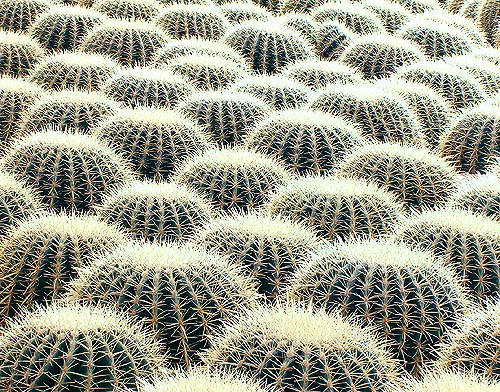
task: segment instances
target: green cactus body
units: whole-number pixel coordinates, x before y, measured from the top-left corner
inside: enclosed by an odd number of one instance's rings
[[[26,34],[0,30],[0,75],[16,77],[23,77],[30,73],[34,67],[45,55],[44,50],[40,47],[36,41],[31,38]]]
[[[319,236],[332,242],[341,239],[359,236],[379,237],[391,233],[402,217],[402,209],[392,194],[381,189],[375,185],[364,181],[329,177],[306,177],[289,182],[274,193],[265,207],[273,216],[284,216],[295,222],[301,222],[316,232]]]
[[[324,174],[336,166],[351,150],[364,144],[364,140],[359,129],[340,118],[321,112],[306,110],[285,110],[272,115],[258,125],[256,129],[246,137],[245,143],[246,147],[255,148],[267,155],[273,156],[280,161],[286,164],[289,169],[300,175],[305,175],[309,173]]]
[[[426,249],[443,258],[447,265],[450,265],[461,280],[463,286],[467,287],[477,298],[483,298],[497,296],[500,290],[500,275],[499,271],[500,251],[500,222],[487,217],[477,216],[470,212],[462,210],[451,210],[426,211],[410,218],[398,231],[397,236],[411,246]]]
[[[17,140],[5,154],[1,162],[3,169],[34,188],[40,195],[44,204],[55,210],[60,210],[84,212],[101,201],[102,196],[110,187],[117,186],[131,180],[132,176],[127,163],[109,148],[92,137],[76,133],[49,130],[44,132],[38,132]]]
[[[356,35],[343,25],[336,22],[329,22],[318,25],[316,33],[316,53],[322,60],[331,61],[338,59],[347,46],[355,39]]]
[[[316,43],[316,34],[317,26],[315,21],[309,16],[305,14],[301,13],[286,13],[276,18],[278,22],[291,29],[297,32],[310,43],[314,50]]]
[[[199,356],[201,351],[210,347],[208,336],[230,318],[237,318],[246,310],[254,306],[257,294],[251,280],[241,277],[237,268],[229,265],[224,258],[189,245],[180,246],[170,245],[130,243],[100,256],[89,266],[81,270],[78,278],[72,284],[72,297],[94,304],[98,303],[122,310],[144,322],[154,331],[155,337],[161,341],[172,363],[187,368],[199,362]]]
[[[40,392],[66,392],[109,391],[129,388],[133,391],[137,391],[138,378],[153,379],[163,362],[159,345],[149,336],[149,332],[130,320],[109,310],[96,307],[88,307],[76,304],[68,305],[52,305],[47,308],[37,308],[32,312],[10,321],[4,330],[0,346],[0,388],[5,391],[26,391],[31,389]]]
[[[362,6],[378,17],[382,22],[386,31],[390,34],[392,34],[399,30],[401,26],[407,22],[412,17],[412,13],[396,2],[392,2],[389,0],[366,0],[362,2]]]
[[[254,3],[260,6],[265,8],[273,14],[278,14],[280,9],[280,1],[282,0],[250,0]]]
[[[327,3],[327,0],[281,0],[280,5],[280,14],[293,13],[308,13],[312,12],[316,8],[323,5],[323,4]]]
[[[437,1],[433,0],[390,0],[404,7],[414,14],[421,14],[425,12],[430,11],[439,10],[440,6]]]
[[[26,32],[37,17],[47,11],[50,7],[54,5],[51,0],[2,0],[0,3],[0,29],[18,32]]]
[[[489,61],[480,59],[469,55],[465,55],[463,56],[455,56],[445,59],[446,63],[447,63],[469,72],[477,79],[487,93],[491,96],[500,92],[500,71],[497,65]]]
[[[231,2],[221,6],[221,11],[227,20],[232,24],[236,24],[248,21],[265,21],[269,20],[272,16],[266,9],[257,5],[252,3],[240,2]]]
[[[154,20],[160,12],[161,6],[156,0],[98,0],[93,7],[108,17],[113,18],[131,20],[143,20],[149,22]]]
[[[499,25],[498,19],[500,15],[500,8],[498,3],[493,0],[483,0],[480,5],[478,11],[477,19],[477,23],[482,31],[485,35],[489,44],[492,46],[498,46],[497,43],[496,38]]]

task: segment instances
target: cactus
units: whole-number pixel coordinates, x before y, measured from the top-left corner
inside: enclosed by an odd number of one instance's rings
[[[236,26],[225,36],[225,43],[237,51],[246,58],[251,65],[252,69],[262,74],[273,74],[279,72],[288,65],[294,62],[307,59],[313,57],[313,51],[308,42],[300,34],[289,28],[279,25],[265,22],[249,21]]]
[[[482,175],[476,175],[463,179],[449,201],[450,208],[457,208],[466,209],[477,215],[484,215],[500,221],[500,178],[492,173]]]
[[[316,52],[319,57],[324,60],[331,61],[338,59],[347,46],[353,41],[356,35],[349,30],[348,28],[341,24],[332,22],[322,23],[317,29],[316,36]]]
[[[5,154],[1,163],[4,170],[12,174],[17,178],[24,181],[38,191],[45,205],[55,210],[61,210],[83,212],[100,202],[103,195],[111,187],[119,185],[131,180],[132,176],[127,164],[109,148],[92,137],[78,133],[72,133],[53,130],[41,131],[17,140]]]
[[[92,8],[94,8],[103,14],[111,18],[130,20],[143,20],[148,22],[152,21],[156,18],[160,11],[161,5],[155,0],[97,0]]]
[[[480,60],[485,60],[490,62],[496,65],[500,65],[500,50],[495,48],[487,47],[480,47],[473,49],[470,53],[469,51],[468,56],[476,58]]]
[[[431,251],[445,260],[446,264],[452,267],[464,286],[478,298],[494,297],[500,292],[499,262],[500,258],[500,222],[487,217],[477,216],[470,212],[462,210],[445,210],[441,209],[434,211],[425,211],[408,219],[397,232],[397,236],[413,247],[420,247]]]
[[[388,0],[365,0],[362,2],[362,6],[378,17],[382,22],[388,34],[392,34],[399,30],[401,26],[407,22],[412,17],[412,13],[399,4]]]
[[[45,12],[55,4],[50,0],[0,0],[0,28],[4,30],[8,30],[16,32],[26,32],[37,17]]]
[[[279,23],[297,32],[311,44],[314,49],[316,42],[316,32],[317,26],[315,22],[308,15],[299,13],[286,13],[275,19]]]
[[[236,24],[248,21],[265,21],[269,20],[271,16],[269,12],[264,8],[252,3],[238,2],[223,4],[220,8],[222,13],[228,21],[232,24]]]
[[[138,108],[120,110],[114,115],[101,122],[97,128],[93,129],[93,134],[110,146],[129,161],[134,171],[149,179],[159,180],[168,179],[176,167],[192,154],[202,152],[208,149],[210,144],[207,138],[195,124],[174,111],[136,107]]]
[[[306,86],[294,81],[280,75],[274,75],[272,76],[264,75],[252,76],[242,79],[234,84],[231,89],[232,91],[251,94],[266,103],[274,109],[279,110],[299,108],[305,105],[309,100],[311,92]]]
[[[71,51],[77,49],[85,36],[89,32],[95,27],[100,25],[105,21],[105,16],[96,11],[85,8],[73,6],[59,6],[52,7],[46,12],[38,17],[31,27],[29,31],[32,37],[37,40],[42,47],[48,50],[55,51]]]
[[[372,327],[388,340],[391,353],[400,360],[406,371],[415,375],[419,374],[423,366],[436,359],[435,346],[443,341],[450,329],[455,326],[457,316],[463,313],[467,305],[466,296],[462,291],[452,272],[429,253],[413,250],[402,244],[389,240],[375,240],[371,239],[350,241],[324,247],[313,256],[310,261],[300,269],[291,283],[291,294],[303,301],[330,312],[340,308],[343,315],[358,317],[364,325]]]
[[[174,74],[163,69],[159,69],[147,67],[135,67],[133,68],[125,68],[116,73],[104,82],[101,89],[107,96],[132,108],[143,106],[167,109],[174,109],[185,98],[195,92],[194,87],[186,80],[182,77]]]
[[[439,147],[440,154],[448,159],[453,166],[459,171],[473,174],[478,173],[485,173],[488,169],[494,158],[500,156],[500,116],[498,106],[490,103],[483,103],[465,112],[460,113],[453,117],[448,129],[442,136]]]
[[[391,233],[402,217],[402,209],[392,194],[381,189],[375,185],[364,181],[330,177],[306,177],[289,182],[274,193],[265,207],[274,216],[280,215],[288,218],[295,222],[302,222],[308,227],[314,230],[319,236],[332,242],[341,239],[358,236],[377,237]]]
[[[35,388],[37,392],[61,392],[110,391],[114,389],[129,388],[137,392],[137,378],[153,379],[163,362],[159,346],[142,327],[128,319],[107,309],[83,306],[78,304],[55,304],[46,308],[38,307],[31,312],[10,321],[3,331],[0,343],[0,388],[5,391],[25,391]]]
[[[22,221],[15,227],[9,231],[0,246],[0,263],[2,267],[0,274],[0,324],[7,318],[17,314],[25,307],[31,307],[35,304],[48,303],[65,293],[69,282],[77,275],[76,271],[90,260],[90,256],[95,252],[105,251],[125,241],[125,236],[117,229],[102,222],[91,216],[78,217],[65,215],[61,216],[50,214]]]
[[[446,63],[467,71],[474,75],[488,95],[494,95],[500,91],[500,72],[497,65],[487,60],[482,60],[472,56],[465,55],[463,56],[455,56],[445,59]]]
[[[169,42],[168,37],[163,33],[157,29],[155,25],[140,21],[109,20],[93,29],[84,39],[81,46],[82,50],[88,53],[92,53],[108,55],[119,63],[124,66],[144,66],[151,62],[159,48]]]
[[[293,179],[290,173],[272,159],[255,152],[241,148],[225,149],[210,150],[187,160],[174,173],[173,180],[192,187],[221,210],[234,210],[249,211],[262,205],[269,193],[279,186]]]
[[[311,109],[318,110],[343,117],[359,126],[364,136],[376,140],[386,142],[400,142],[406,144],[425,144],[425,137],[415,114],[401,98],[394,95],[390,90],[381,88],[376,84],[370,83],[344,84],[338,83],[329,87],[321,92],[309,105]]]
[[[367,329],[362,328],[352,320],[345,320],[338,312],[328,316],[324,311],[313,312],[309,309],[304,309],[296,305],[289,304],[270,308],[258,308],[240,320],[235,320],[214,339],[213,347],[206,354],[205,361],[209,366],[218,365],[228,369],[235,369],[257,381],[261,381],[278,392],[289,392],[302,391],[306,392],[334,390],[341,392],[381,391],[386,382],[397,377],[394,362],[385,348],[384,344]]]
[[[43,58],[45,54],[44,50],[40,47],[36,41],[32,39],[26,34],[0,30],[0,75],[4,75],[16,77],[26,76],[37,63]]]
[[[437,1],[433,0],[390,0],[404,7],[414,14],[420,14],[428,11],[439,10],[440,6]]]
[[[232,214],[212,221],[207,224],[195,235],[194,240],[208,249],[229,257],[230,263],[244,267],[244,272],[258,281],[258,290],[266,299],[274,300],[287,289],[288,282],[299,266],[306,262],[310,253],[319,246],[319,241],[313,233],[301,225],[279,217],[274,218],[260,213],[251,213],[243,215]]]
[[[233,146],[239,144],[246,135],[248,130],[252,130],[264,117],[268,115],[270,108],[260,100],[249,94],[244,93],[220,92],[209,91],[193,95],[186,99],[184,103],[180,106],[180,111],[197,122],[200,127],[217,143],[219,147]]]
[[[19,124],[19,134],[23,135],[37,132],[47,127],[70,128],[85,133],[89,133],[91,128],[103,119],[111,115],[117,111],[119,107],[116,102],[97,92],[87,92],[75,90],[64,90],[53,94],[45,96],[34,103],[23,112],[21,121]]]
[[[250,0],[254,3],[266,9],[273,14],[278,14],[280,10],[280,4],[281,0]]]
[[[286,68],[282,73],[284,76],[294,80],[314,90],[320,90],[326,88],[329,84],[333,84],[338,82],[351,83],[361,82],[363,77],[361,73],[347,65],[337,61],[304,60],[293,64]]]
[[[140,319],[152,329],[156,338],[163,342],[172,364],[188,368],[193,364],[200,363],[199,353],[211,346],[207,337],[224,322],[232,318],[237,318],[246,310],[253,307],[257,297],[253,280],[241,277],[239,268],[229,264],[225,258],[190,245],[180,245],[149,243],[130,243],[107,253],[101,255],[91,264],[79,272],[79,277],[71,284],[71,296],[94,305],[100,304],[122,310]]]
[[[410,82],[422,83],[433,89],[445,98],[453,110],[460,110],[469,108],[478,104],[486,100],[487,94],[476,78],[468,72],[457,67],[442,61],[436,62],[429,62],[426,61],[413,64],[400,70],[397,75],[397,78]]]
[[[198,38],[210,40],[217,40],[225,34],[229,23],[219,9],[213,6],[193,4],[192,5],[176,4],[167,7],[163,10],[156,20],[156,24],[173,39],[181,39]]]
[[[212,5],[214,2],[211,0],[158,0],[161,4],[163,6],[169,6],[177,4],[190,5],[196,4],[205,5]]]
[[[448,199],[456,186],[456,175],[452,167],[443,159],[422,148],[416,148],[412,146],[402,146],[398,144],[373,144],[360,148],[347,157],[340,165],[339,172],[344,177],[357,178],[376,183],[380,186],[395,194],[398,200],[410,210],[420,210],[443,205]]]
[[[281,0],[279,8],[281,14],[292,13],[299,13],[303,14],[305,13],[309,13],[318,7],[326,3],[329,0]]]
[[[408,65],[420,60],[424,60],[424,54],[412,42],[385,34],[377,35],[366,35],[356,39],[344,50],[339,60],[362,73],[366,79],[381,78],[385,78],[390,76],[399,68],[403,66]]]
[[[482,0],[467,0],[462,6],[459,11],[459,14],[465,18],[472,20],[470,21],[475,21],[478,19],[479,11],[480,8],[482,3]]]
[[[488,42],[491,46],[495,46],[497,42],[496,38],[499,25],[498,19],[500,14],[500,8],[498,3],[493,0],[483,0],[480,5],[478,10],[477,23],[481,30],[485,35]]]
[[[30,75],[30,80],[48,90],[76,89],[90,92],[99,90],[102,83],[108,78],[118,71],[118,65],[111,59],[101,55],[86,54],[79,52],[63,52],[44,59],[34,68]]]
[[[308,173],[323,174],[335,167],[351,150],[365,143],[361,135],[361,131],[349,123],[341,119],[322,112],[307,110],[286,110],[275,114],[258,124],[257,128],[246,138],[245,145],[251,148],[255,148],[264,154],[272,156],[284,163],[291,170],[299,175],[303,175]]]

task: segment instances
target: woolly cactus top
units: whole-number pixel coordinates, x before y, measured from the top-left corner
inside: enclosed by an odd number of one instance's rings
[[[263,110],[264,109],[270,110],[265,103],[256,99],[256,97],[250,93],[240,92],[236,92],[228,90],[211,90],[207,91],[199,91],[193,94],[190,94],[185,100],[185,104],[188,103],[200,101],[209,101],[224,102],[226,101],[238,103],[248,103],[256,105],[257,104],[263,106]],[[181,106],[183,105],[181,102]]]
[[[245,69],[242,65],[221,56],[216,55],[202,54],[190,54],[192,55],[181,56],[174,59],[170,62],[168,66],[174,68],[180,66],[190,66],[195,69],[204,67],[209,68],[214,68],[218,67],[227,69],[235,73],[242,73]]]
[[[26,34],[9,31],[4,30],[0,30],[0,46],[7,45],[11,45],[15,46],[20,45],[29,45],[37,49],[42,53],[42,49],[38,46],[37,42],[33,40],[30,36]]]
[[[84,53],[79,51],[67,52],[57,53],[42,60],[38,66],[40,68],[52,63],[58,63],[62,67],[66,66],[77,67],[82,67],[117,68],[118,64],[112,59],[110,57],[98,54]]]
[[[14,93],[29,94],[38,95],[43,93],[43,88],[37,84],[26,80],[21,78],[16,78],[3,75],[4,76],[0,76],[0,91],[5,92]]]
[[[235,90],[239,90],[245,87],[248,87],[248,91],[252,89],[255,86],[263,88],[288,89],[286,88],[301,90],[309,90],[305,86],[298,82],[279,74],[275,75],[250,75],[239,81],[234,84],[232,88]]]
[[[134,108],[125,108],[118,111],[111,117],[109,117],[100,124],[104,128],[110,123],[124,122],[131,123],[138,123],[151,126],[183,126],[191,128],[196,128],[197,126],[190,120],[177,111],[173,110],[143,106],[139,106]],[[173,78],[177,78],[178,77],[172,74]],[[99,129],[97,129],[97,130],[99,134]]]
[[[151,67],[128,67],[122,69],[118,72],[110,79],[109,78],[108,83],[112,81],[121,78],[126,78],[142,80],[151,80],[158,81],[170,84],[173,83],[188,83],[185,79],[179,75],[174,74],[168,70]]]
[[[110,107],[118,107],[119,103],[109,98],[105,95],[99,92],[87,92],[74,89],[76,90],[62,90],[45,96],[35,104],[32,108],[41,105],[61,104],[64,105],[81,105],[97,103],[101,103]],[[25,120],[30,120],[30,117]]]
[[[53,17],[57,15],[71,17],[93,18],[105,20],[106,18],[104,15],[95,9],[80,6],[76,5],[70,5],[56,4],[39,17],[39,21],[44,19],[42,18]]]

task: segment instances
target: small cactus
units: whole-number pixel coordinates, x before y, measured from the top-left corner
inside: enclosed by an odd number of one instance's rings
[[[319,236],[332,242],[341,239],[358,236],[378,237],[391,233],[402,217],[402,209],[392,194],[381,189],[375,185],[364,181],[330,177],[306,177],[291,181],[281,187],[271,196],[265,207],[273,216],[284,216],[295,222],[301,222],[316,232]]]
[[[499,26],[498,20],[500,15],[500,9],[499,5],[496,1],[492,0],[483,0],[480,5],[478,11],[477,19],[477,23],[482,31],[485,35],[487,40],[490,45],[495,47],[497,43],[496,39]]]
[[[279,186],[291,180],[292,176],[282,167],[272,159],[258,153],[241,148],[229,149],[210,150],[187,160],[181,165],[173,176],[173,180],[190,186],[211,201],[214,205],[223,210],[241,210],[246,211],[251,210],[263,204],[269,193]]]
[[[399,30],[411,17],[412,13],[396,2],[392,2],[389,0],[365,0],[362,2],[362,6],[378,17],[382,22],[388,34],[392,34]]]
[[[270,300],[277,298],[287,288],[289,280],[298,267],[308,260],[309,253],[319,246],[319,241],[313,233],[301,225],[279,217],[273,218],[260,213],[252,213],[243,215],[232,214],[212,221],[207,224],[194,236],[194,240],[206,248],[229,257],[229,261],[233,264],[244,267],[244,272],[258,281],[258,292]]]
[[[26,34],[0,30],[0,75],[5,75],[15,77],[21,76],[26,76],[32,69],[45,55],[44,50],[40,47],[36,41],[31,38]]]
[[[136,392],[139,378],[150,380],[154,378],[163,362],[159,345],[150,337],[150,333],[131,320],[107,309],[83,306],[78,304],[55,304],[46,308],[38,307],[33,311],[10,321],[3,331],[0,343],[0,389],[6,391],[24,391],[34,388],[39,392],[65,392],[107,391],[129,388]]]
[[[486,92],[490,95],[494,95],[500,92],[500,71],[497,65],[489,61],[480,59],[469,55],[465,55],[463,56],[455,56],[445,59],[446,63],[467,71],[474,75]]]
[[[256,129],[247,136],[245,143],[246,147],[255,148],[264,154],[272,156],[285,164],[291,170],[299,175],[303,175],[308,173],[323,174],[335,167],[351,150],[364,144],[364,140],[361,135],[361,131],[349,123],[341,119],[322,112],[307,110],[285,110],[272,115],[257,125]]]
[[[498,295],[500,288],[499,262],[500,258],[500,222],[486,217],[477,216],[470,212],[452,209],[448,210],[425,211],[408,219],[398,231],[397,236],[411,246],[426,249],[443,258],[447,265],[450,265],[461,280],[463,286],[467,287],[477,298],[484,298]]]
[[[222,13],[228,21],[232,24],[236,24],[248,21],[266,21],[271,18],[271,14],[264,8],[252,3],[240,2],[232,2],[225,4],[220,7]]]
[[[322,60],[331,61],[338,59],[347,46],[355,39],[356,35],[353,33],[346,27],[341,24],[334,22],[327,22],[318,26],[316,33],[316,53]]]
[[[39,15],[41,15],[54,5],[51,0],[0,0],[0,29],[13,31],[16,32],[26,32]]]
[[[311,44],[314,49],[316,42],[316,32],[317,26],[314,20],[309,16],[305,14],[297,13],[286,13],[276,18],[277,22],[297,32]]]
[[[105,15],[111,18],[130,20],[143,20],[149,22],[154,20],[160,12],[161,5],[155,0],[97,0],[94,5],[93,8]]]
[[[193,364],[199,363],[200,352],[210,347],[208,337],[228,319],[237,318],[246,310],[254,306],[257,295],[252,280],[239,276],[240,270],[236,267],[230,265],[225,258],[199,249],[191,245],[180,246],[154,243],[129,243],[107,253],[101,254],[89,266],[79,271],[79,277],[71,284],[71,296],[94,305],[100,304],[124,311],[142,321],[152,329],[156,338],[163,342],[172,363],[188,368]]]

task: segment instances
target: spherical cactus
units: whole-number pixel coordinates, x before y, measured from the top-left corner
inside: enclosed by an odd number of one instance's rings
[[[2,0],[0,3],[0,28],[6,30],[18,32],[22,31],[26,32],[37,17],[45,12],[54,5],[51,0]]]
[[[220,7],[222,13],[225,17],[231,24],[235,24],[244,22],[249,21],[266,21],[270,19],[272,15],[264,8],[252,3],[239,2],[229,3],[225,4]]]
[[[366,0],[362,2],[362,6],[378,17],[382,22],[386,31],[390,34],[392,34],[399,30],[401,26],[407,22],[412,17],[412,13],[399,4],[394,2],[383,0]]]
[[[71,304],[66,305],[58,304],[44,308],[40,307],[31,312],[10,321],[4,330],[0,346],[0,389],[7,391],[20,391],[35,388],[39,392],[57,392],[70,391],[74,392],[97,391],[110,391],[114,389],[130,388],[136,392],[139,378],[153,379],[163,362],[159,345],[150,337],[150,333],[132,321],[107,309]]]
[[[94,91],[98,90],[103,82],[118,71],[118,65],[114,61],[107,57],[100,55],[85,54],[80,52],[63,52],[44,59],[34,68],[30,75],[30,80],[34,82],[48,90],[76,89],[86,91]]]
[[[463,285],[467,287],[476,297],[481,298],[498,295],[500,288],[499,262],[500,258],[500,222],[486,217],[477,216],[470,212],[452,209],[448,210],[425,211],[408,219],[396,235],[411,246],[428,249],[445,260],[446,264],[450,265],[461,279]]]
[[[462,6],[459,11],[459,14],[465,18],[469,19],[472,23],[472,21],[476,21],[478,18],[479,12],[482,2],[482,0],[467,0]]]
[[[30,29],[30,33],[40,44],[44,49],[55,51],[69,51],[77,49],[85,36],[93,28],[104,22],[105,16],[96,11],[81,7],[69,6],[59,6],[51,8],[34,22]]]
[[[480,47],[474,49],[466,55],[482,60],[485,60],[490,62],[496,65],[500,65],[500,50],[495,48],[489,47]]]
[[[273,218],[260,213],[252,213],[243,215],[229,215],[212,221],[205,225],[194,238],[196,242],[209,249],[229,257],[231,263],[244,267],[244,272],[258,281],[258,292],[270,300],[277,298],[287,288],[289,280],[300,265],[306,262],[310,253],[319,246],[319,241],[313,233],[301,225],[278,217]]]
[[[442,62],[420,62],[401,69],[396,76],[401,79],[410,82],[422,83],[433,89],[445,98],[453,110],[459,110],[469,108],[482,102],[487,99],[487,94],[479,82],[471,73],[441,61]]]
[[[312,91],[302,84],[289,79],[280,75],[266,76],[268,75],[262,75],[258,76],[252,76],[244,78],[234,84],[231,90],[238,92],[251,94],[263,101],[276,110],[290,109],[303,107],[309,101]]]
[[[416,148],[412,146],[402,146],[398,144],[373,144],[360,148],[347,157],[340,165],[339,174],[351,178],[357,178],[376,183],[395,194],[399,201],[403,203],[409,210],[419,210],[439,206],[448,200],[456,185],[456,175],[452,167],[443,159],[422,148]]]
[[[440,6],[437,1],[433,0],[390,0],[404,7],[414,14],[420,14],[428,11],[439,10]]]
[[[62,210],[83,212],[100,202],[103,195],[110,187],[117,186],[131,180],[132,176],[127,164],[109,148],[92,137],[76,133],[70,133],[53,130],[41,131],[17,140],[5,154],[1,163],[4,170],[15,175],[19,180],[23,180],[37,190],[41,196],[43,203],[54,210]]]
[[[218,365],[230,369],[235,369],[255,380],[261,381],[278,392],[313,391],[325,391],[334,388],[339,392],[380,391],[388,381],[397,377],[394,363],[385,348],[384,344],[372,334],[370,330],[362,328],[352,320],[346,320],[337,313],[326,315],[324,311],[314,312],[310,309],[303,309],[296,305],[282,305],[275,308],[258,308],[242,319],[233,321],[214,341],[213,347],[207,352],[205,359],[209,366]]]
[[[241,142],[249,130],[253,130],[258,123],[270,112],[270,108],[265,103],[251,95],[246,93],[218,92],[211,91],[192,95],[180,106],[180,111],[197,122],[200,127],[221,147],[237,145]]]
[[[313,57],[313,51],[308,42],[299,34],[287,27],[275,24],[265,22],[249,21],[236,26],[225,36],[225,43],[227,44],[244,56],[251,65],[252,69],[262,74],[271,74],[279,72],[285,67],[294,62],[307,59]]]
[[[4,322],[5,318],[14,316],[25,307],[29,307],[35,304],[51,302],[65,293],[69,282],[77,275],[77,270],[90,260],[90,256],[95,252],[105,251],[125,241],[125,235],[114,227],[102,222],[91,216],[78,217],[74,216],[43,215],[39,217],[23,221],[9,231],[0,246],[0,262],[1,266],[0,279],[0,321]]]
[[[121,64],[125,66],[144,66],[153,61],[156,51],[169,41],[166,35],[157,29],[155,25],[140,21],[109,20],[95,28],[87,34],[82,43],[81,47],[84,52],[108,55]]]
[[[161,5],[155,0],[98,0],[93,7],[103,14],[111,18],[131,20],[139,20],[150,21],[154,20],[160,11]]]
[[[350,83],[354,83],[361,82],[363,77],[356,69],[337,61],[304,60],[304,61],[297,62],[288,67],[283,71],[283,75],[300,83],[314,90],[318,90],[323,89],[329,85],[339,82]]]
[[[248,135],[245,141],[246,146],[257,149],[263,153],[274,157],[288,166],[290,170],[300,175],[309,173],[324,174],[337,165],[351,150],[364,144],[364,140],[359,129],[340,118],[321,112],[309,110],[287,110],[276,113],[257,125],[256,129]]]
[[[127,158],[135,172],[139,173],[146,178],[157,180],[168,179],[176,167],[192,154],[203,152],[209,148],[210,144],[204,133],[192,122],[173,111],[138,107],[139,108],[122,110],[100,123],[98,127],[93,130],[93,134],[106,143],[112,146],[113,150]]]
[[[25,34],[0,30],[0,75],[16,76],[26,76],[39,61],[44,57],[45,53],[43,49],[39,46],[37,42]]]
[[[491,173],[483,175],[477,175],[466,178],[460,183],[456,191],[451,198],[449,204],[450,208],[457,208],[466,209],[478,215],[484,215],[500,221],[500,177]]]
[[[329,177],[306,177],[292,181],[280,188],[273,194],[265,207],[274,216],[279,215],[290,218],[293,222],[302,222],[312,229],[321,237],[331,241],[357,236],[363,236],[378,237],[391,233],[402,216],[402,209],[392,194],[381,189],[375,185],[364,181]]]
[[[174,73],[183,77],[197,88],[201,90],[214,90],[227,88],[241,78],[247,73],[247,69],[243,67],[239,64],[219,56],[201,55],[186,55],[173,60],[166,68]]]
[[[325,309],[329,312],[339,309],[345,315],[358,317],[364,325],[372,327],[388,340],[390,349],[407,371],[415,375],[419,373],[423,366],[436,359],[435,346],[443,341],[450,328],[455,326],[457,317],[465,310],[466,304],[465,296],[454,277],[453,272],[444,266],[430,253],[413,250],[402,244],[389,240],[371,240],[346,241],[335,246],[326,246],[315,254],[309,263],[300,268],[291,284],[292,295],[307,303],[312,302],[315,307]]]
[[[118,104],[101,93],[95,92],[87,92],[75,90],[62,90],[62,91],[46,96],[32,104],[28,109],[23,112],[22,120],[19,124],[19,134],[27,134],[37,132],[44,128],[54,126],[62,128],[71,128],[86,133],[100,121],[116,112],[119,108]]]
[[[250,0],[254,3],[262,7],[263,7],[273,14],[278,14],[280,10],[280,4],[281,0]]]
[[[135,67],[133,68],[126,68],[117,72],[101,85],[101,89],[107,96],[128,106],[134,108],[139,106],[154,107],[168,109],[173,109],[185,98],[193,93],[196,89],[189,82],[182,77],[174,74],[163,69],[159,69],[146,67]]]
[[[448,129],[442,136],[439,148],[441,155],[447,158],[454,167],[459,171],[473,174],[476,173],[485,173],[488,169],[494,158],[500,156],[500,115],[498,106],[493,104],[483,103],[465,112],[457,114],[452,120]]]
[[[255,152],[241,148],[229,149],[210,150],[185,161],[178,169],[173,177],[174,181],[188,185],[210,200],[214,205],[223,210],[239,210],[246,211],[251,210],[263,204],[268,194],[278,187],[291,180],[292,176],[280,165],[270,158]]]
[[[366,79],[381,78],[385,78],[391,76],[398,68],[424,59],[424,55],[419,48],[409,41],[384,34],[382,35],[366,35],[354,40],[343,52],[339,60],[344,63],[356,69],[362,73]]]
[[[312,11],[316,8],[326,3],[328,0],[281,0],[280,7],[280,13],[284,14],[289,13],[308,13]]]
[[[486,60],[482,60],[472,56],[465,55],[463,56],[455,56],[445,59],[446,63],[447,63],[469,72],[477,79],[484,89],[490,96],[500,92],[500,72],[498,65]]]
[[[195,4],[191,5],[177,4],[165,8],[156,20],[156,24],[172,38],[177,39],[181,39],[198,38],[210,40],[216,40],[222,37],[226,32],[228,25],[228,21],[217,7],[212,6]]]
[[[356,84],[335,84],[322,91],[309,105],[312,110],[319,110],[343,117],[347,120],[357,124],[365,136],[375,140],[387,142],[401,142],[407,144],[425,144],[425,139],[415,114],[403,100],[392,92],[375,84],[360,83]]]
[[[316,36],[316,52],[319,57],[324,60],[330,61],[338,59],[347,46],[353,41],[356,35],[349,30],[348,28],[341,24],[332,22],[322,23],[317,29]]]
[[[297,32],[311,44],[314,49],[316,42],[316,35],[317,25],[315,21],[309,16],[305,14],[299,13],[286,13],[276,18],[279,23]]]
[[[500,13],[500,8],[497,2],[490,0],[483,0],[478,10],[477,22],[480,28],[485,35],[489,44],[494,47],[497,44],[496,37],[499,25],[498,20]]]
[[[209,0],[157,0],[164,6],[169,6],[177,4],[191,5],[195,4],[208,5],[212,5],[217,1]]]
[[[242,277],[238,268],[228,263],[226,259],[214,254],[203,251],[191,245],[163,245],[155,243],[130,243],[96,258],[93,263],[80,271],[79,276],[71,285],[72,297],[91,303],[105,305],[122,310],[138,318],[154,330],[155,335],[163,344],[172,363],[186,367],[199,362],[199,354],[210,346],[208,337],[226,321],[232,318],[239,318],[243,311],[253,307],[257,296],[253,281]]]

